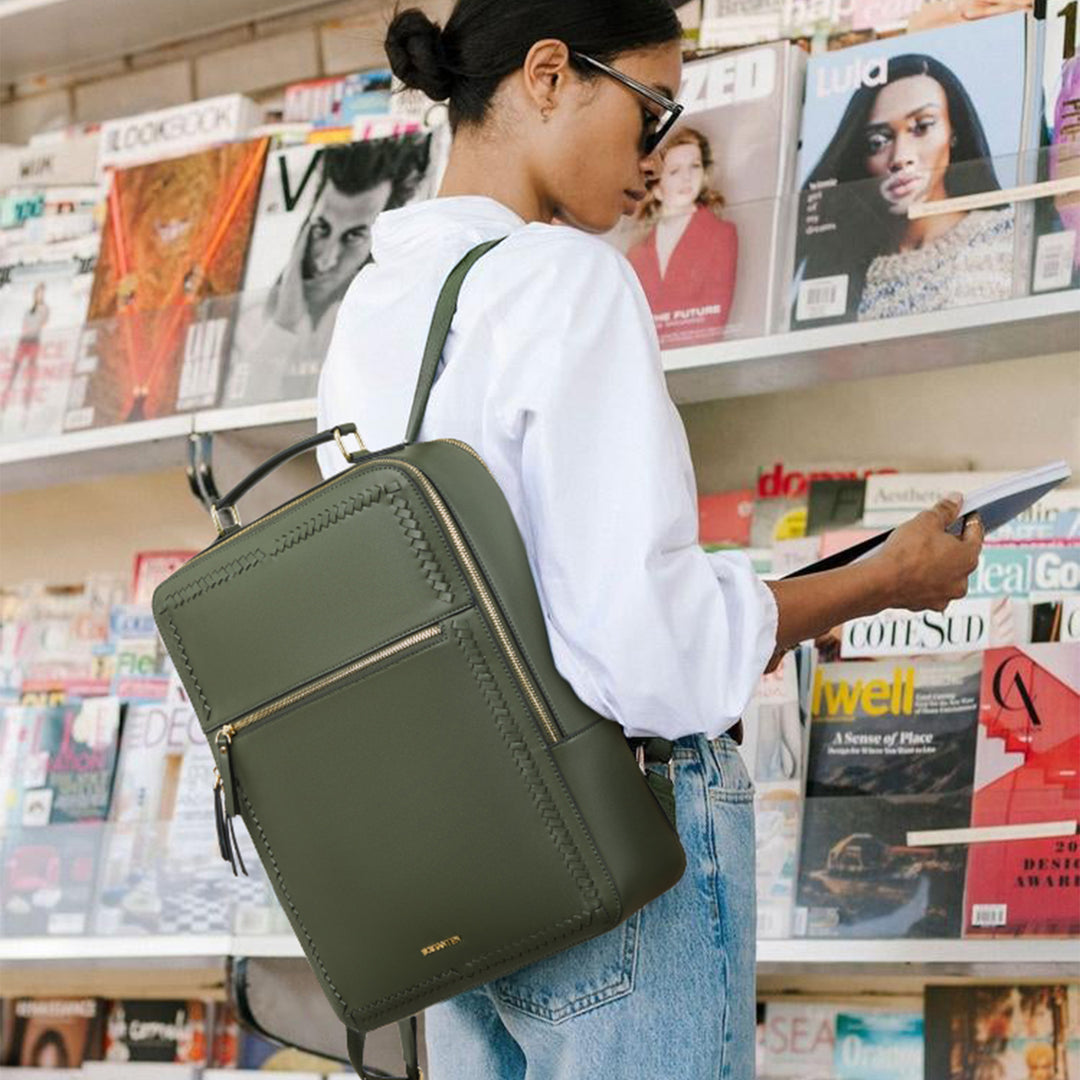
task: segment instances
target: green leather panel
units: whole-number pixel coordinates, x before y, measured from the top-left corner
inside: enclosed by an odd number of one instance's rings
[[[422,468],[441,493],[462,528],[511,621],[512,629],[547,699],[557,713],[563,734],[568,736],[594,723],[600,716],[579,699],[568,681],[559,673],[552,658],[547,631],[523,541],[508,502],[488,470],[467,451],[449,442],[435,440],[413,445],[394,456],[404,456]],[[471,523],[482,523],[482,528],[473,528]]]
[[[539,730],[533,722],[477,609],[444,620],[442,636],[377,666],[332,691],[238,732],[230,749],[240,811],[270,873],[276,891],[338,1015],[365,1030],[390,1022],[443,997],[615,925],[622,913],[614,889]],[[461,941],[423,956],[422,948],[456,937]],[[644,784],[636,785],[643,798],[652,801]]]
[[[643,777],[618,723],[601,718],[590,728],[552,748],[553,755],[586,820],[614,878],[618,882],[625,912],[633,912],[678,882],[685,869],[685,856],[674,829]],[[651,853],[648,860],[641,859],[643,850]]]
[[[184,565],[156,590],[152,601],[155,619],[203,727],[207,732],[389,641],[473,603],[469,589],[424,498],[403,469],[387,469],[375,461],[347,470],[284,509],[272,512]]]

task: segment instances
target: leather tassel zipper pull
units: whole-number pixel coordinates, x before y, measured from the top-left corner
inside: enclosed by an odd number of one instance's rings
[[[233,867],[234,876],[237,875],[231,852],[229,836],[225,822],[225,816],[223,804],[223,783],[219,770],[215,768],[216,780],[214,790],[214,800],[215,822],[219,851],[223,860],[230,863]]]
[[[232,819],[236,813],[236,792],[230,754],[233,731],[232,725],[227,725],[218,731],[215,740],[219,762],[218,783],[215,787],[215,817],[218,831],[219,847],[225,860],[232,866],[234,876],[237,876],[237,859],[244,875],[249,876],[240,851]]]

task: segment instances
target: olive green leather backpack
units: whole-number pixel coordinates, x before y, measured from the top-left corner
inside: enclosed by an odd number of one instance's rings
[[[233,817],[239,813],[325,996],[347,1028],[350,1061],[363,1078],[363,1033],[399,1020],[409,1080],[417,1080],[415,1014],[426,1007],[610,930],[680,879],[686,860],[676,831],[652,787],[620,726],[587,708],[555,667],[525,549],[505,496],[475,451],[454,439],[415,441],[465,275],[495,240],[472,249],[447,278],[432,319],[405,441],[387,450],[367,451],[350,423],[303,440],[266,461],[211,508],[220,536],[155,589],[153,615],[213,751],[220,778],[214,793],[220,851],[237,869]],[[350,467],[247,525],[241,525],[232,506],[242,494],[284,461],[333,439]],[[345,448],[351,433],[361,448]]]

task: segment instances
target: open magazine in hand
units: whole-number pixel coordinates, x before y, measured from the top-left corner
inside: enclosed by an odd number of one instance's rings
[[[979,513],[987,536],[1025,510],[1054,488],[1071,477],[1071,470],[1064,461],[1056,461],[1049,464],[1014,475],[965,495],[961,514],[948,530],[957,536],[961,533],[965,518],[972,513]],[[791,578],[838,568],[859,560],[870,554],[884,543],[894,530],[888,529],[785,576]]]

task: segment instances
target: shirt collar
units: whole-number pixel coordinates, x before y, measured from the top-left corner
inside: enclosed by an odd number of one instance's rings
[[[490,197],[469,195],[428,199],[383,212],[375,219],[372,229],[373,258],[377,262],[422,246],[430,248],[433,240],[462,236],[477,242],[503,235],[527,224],[518,214],[505,205]]]

